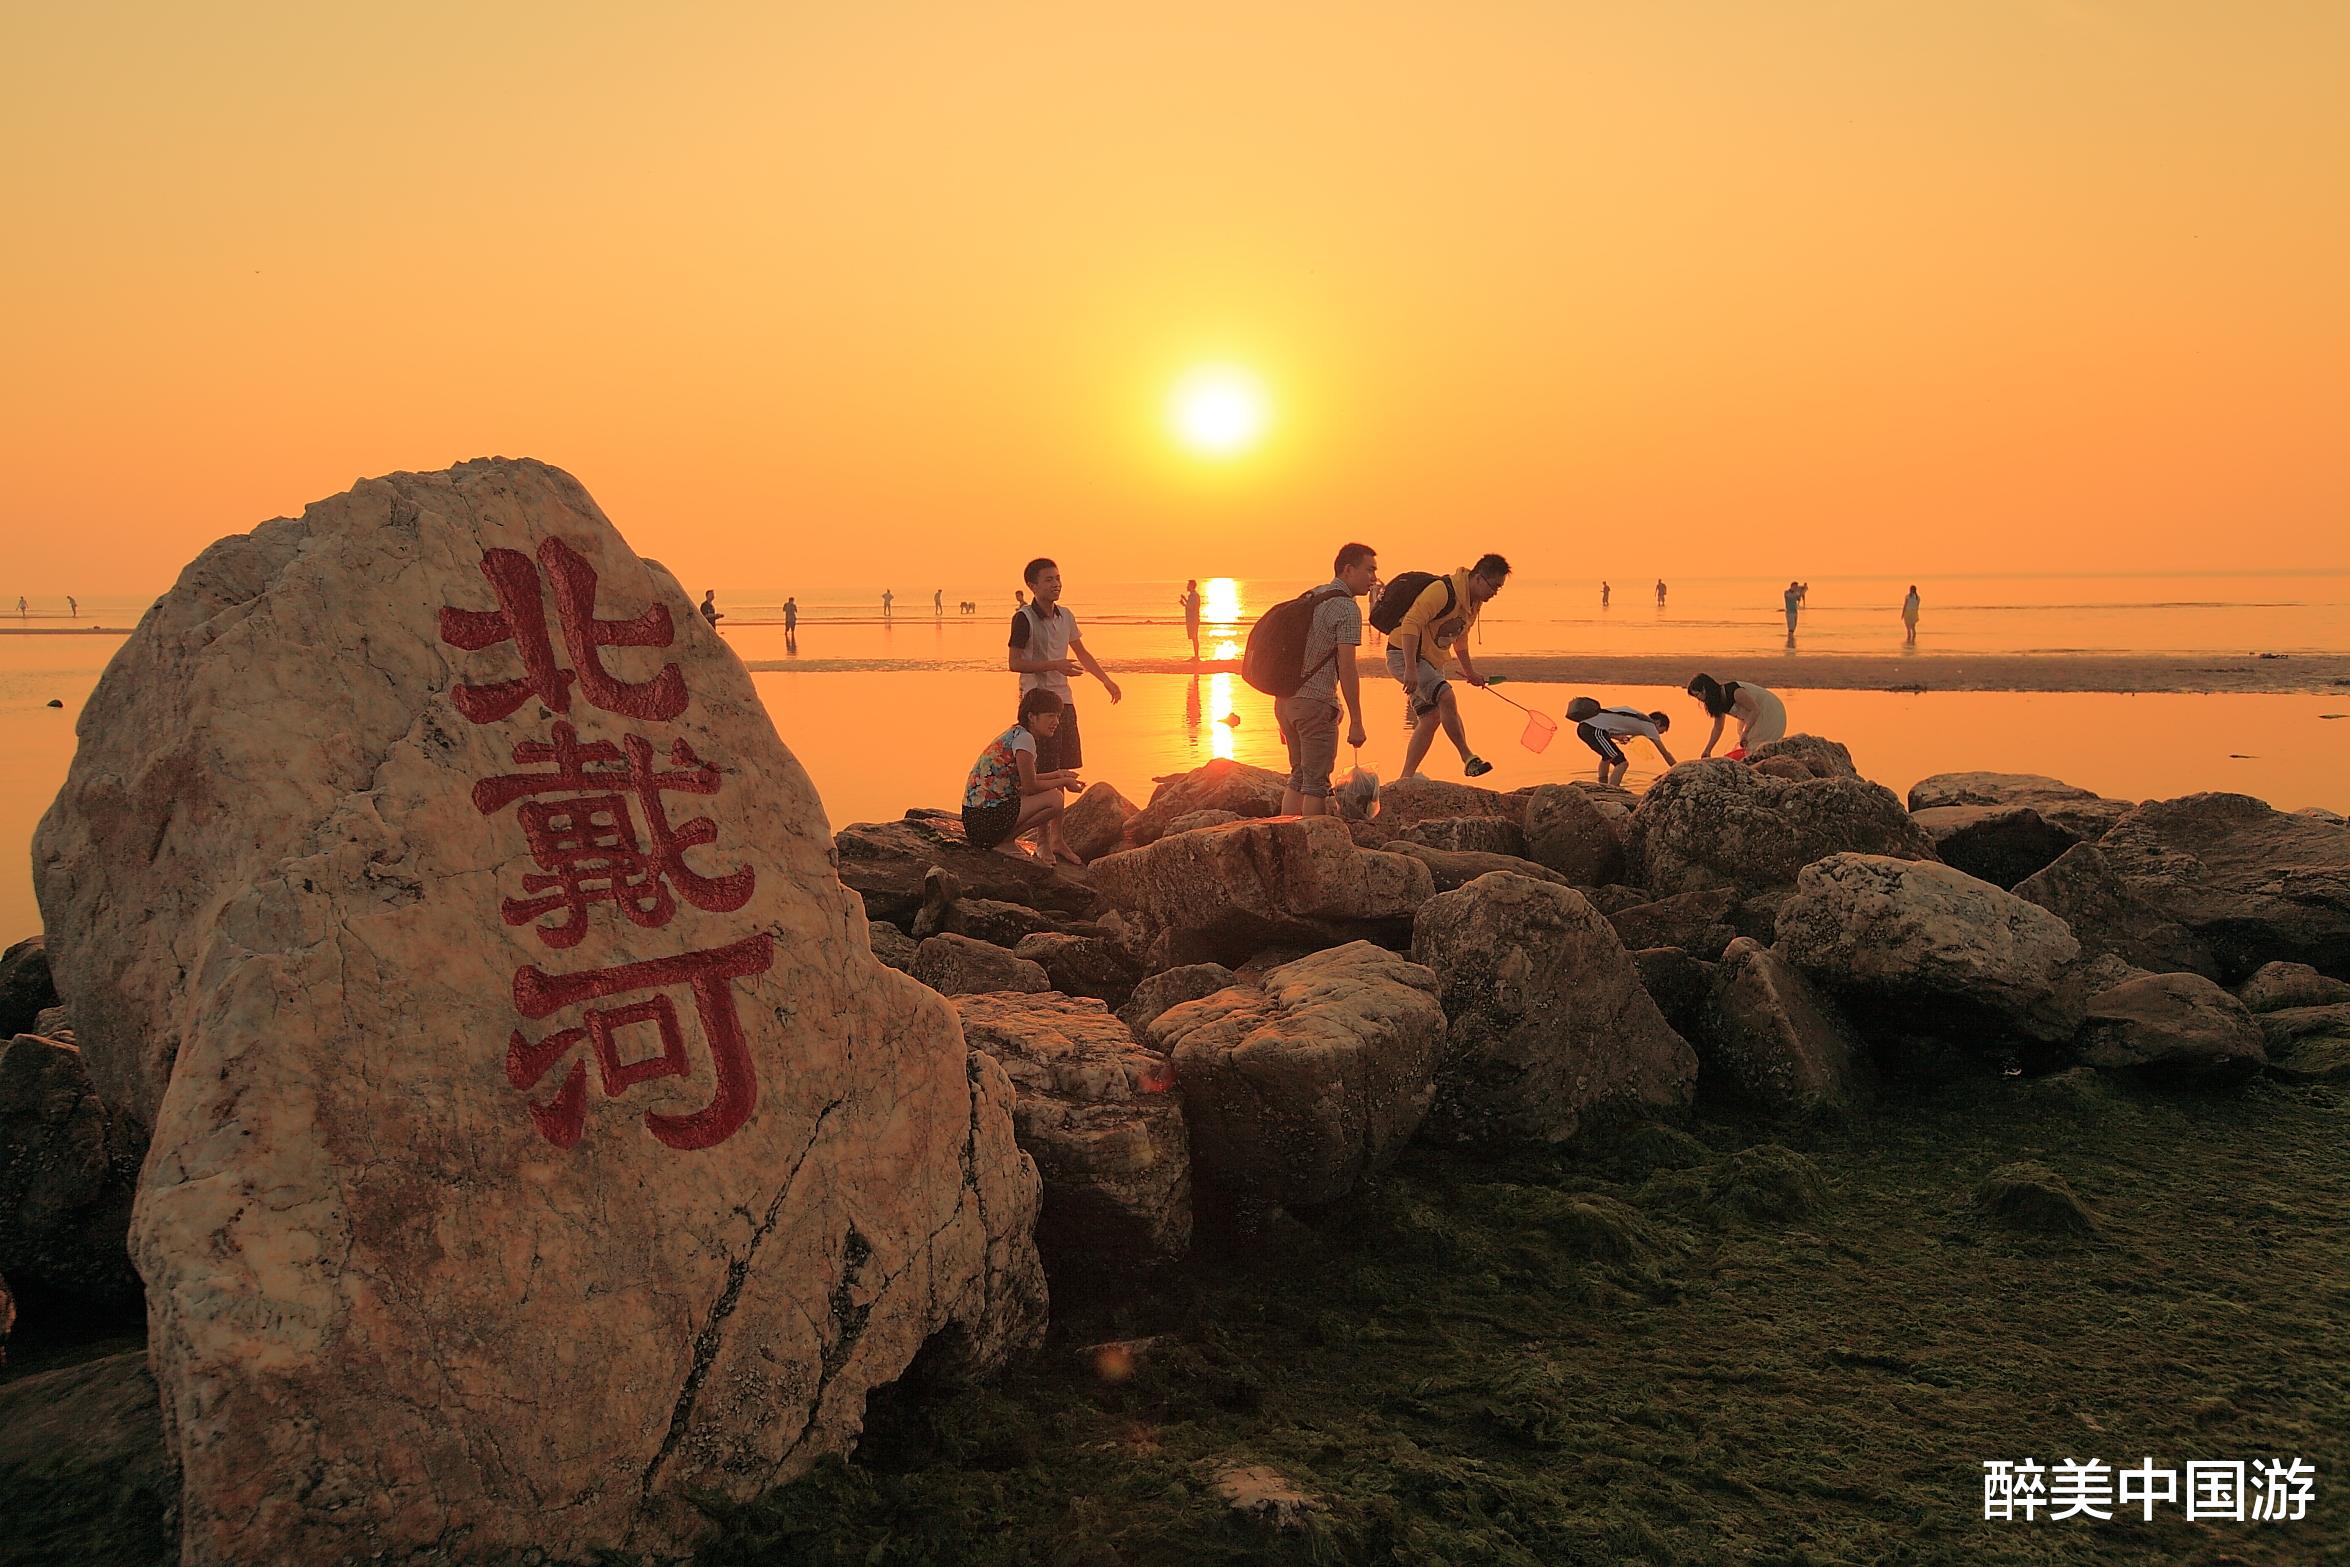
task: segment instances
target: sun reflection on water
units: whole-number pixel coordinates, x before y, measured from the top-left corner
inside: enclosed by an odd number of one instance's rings
[[[1229,759],[1235,755],[1235,727],[1231,720],[1236,713],[1234,676],[1227,671],[1211,675],[1209,692],[1211,749],[1214,756]],[[1212,656],[1220,661],[1239,657],[1240,649],[1236,642],[1227,638],[1215,643]],[[1228,583],[1230,579],[1217,579]]]

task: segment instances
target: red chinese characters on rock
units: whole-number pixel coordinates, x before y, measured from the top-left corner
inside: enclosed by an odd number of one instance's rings
[[[651,741],[629,734],[618,747],[604,741],[581,744],[571,723],[557,721],[551,743],[523,742],[512,753],[517,764],[552,762],[549,772],[511,774],[477,781],[471,795],[478,811],[491,816],[517,800],[525,839],[541,872],[523,877],[524,898],[505,899],[501,914],[508,925],[523,925],[556,910],[562,917],[536,930],[544,944],[562,949],[576,945],[586,932],[589,903],[609,900],[634,924],[652,928],[668,924],[679,896],[705,912],[732,912],[742,907],[753,891],[754,873],[746,866],[717,877],[704,877],[685,866],[684,851],[715,842],[717,826],[706,816],[672,827],[661,797],[664,792],[715,795],[719,776],[681,737],[671,744],[672,771],[656,771]],[[634,821],[640,813],[647,829],[641,842]]]
[[[501,917],[555,950],[575,947],[588,932],[592,910],[606,903],[638,928],[665,928],[682,902],[709,913],[732,913],[749,902],[756,876],[748,865],[710,876],[686,865],[686,851],[715,844],[719,829],[708,816],[673,824],[664,795],[718,795],[721,775],[681,737],[671,738],[662,768],[655,740],[641,734],[583,742],[574,723],[558,718],[546,740],[521,739],[511,753],[519,771],[476,781],[471,796],[478,812],[492,817],[513,805],[536,871],[522,876],[522,896],[502,899]],[[741,1127],[757,1103],[757,1080],[732,981],[766,972],[773,962],[773,937],[761,933],[723,946],[565,975],[526,965],[513,976],[514,1007],[528,1021],[580,1007],[581,1021],[534,1041],[517,1028],[510,1037],[505,1064],[509,1083],[527,1093],[583,1046],[595,1059],[604,1094],[615,1098],[638,1083],[692,1074],[674,988],[687,990],[711,1056],[714,1090],[708,1105],[688,1115],[645,1112],[644,1125],[665,1146],[688,1150],[716,1146]],[[445,606],[438,612],[441,640],[469,652],[513,642],[523,678],[452,686],[452,703],[473,724],[503,722],[534,696],[555,714],[571,714],[574,689],[589,705],[627,719],[661,723],[681,713],[690,697],[676,663],[642,683],[620,680],[600,660],[604,647],[669,647],[675,639],[669,610],[658,602],[632,618],[596,617],[597,575],[590,561],[563,541],[550,537],[532,557],[511,549],[486,549],[480,566],[499,605],[490,612]],[[585,1130],[587,1060],[574,1058],[551,1099],[527,1102],[534,1126],[556,1147],[573,1148]],[[627,1030],[652,1032],[650,1053],[624,1057]],[[556,609],[552,629],[544,609],[550,592]]]
[[[594,615],[597,575],[587,559],[560,540],[550,537],[538,547],[538,564],[517,550],[494,548],[484,552],[481,568],[498,601],[497,611],[474,611],[445,606],[439,612],[440,639],[453,646],[475,652],[512,640],[526,676],[482,685],[457,684],[451,700],[465,717],[478,724],[504,720],[535,695],[556,713],[568,713],[574,679],[591,705],[618,715],[657,723],[676,717],[689,700],[680,669],[667,664],[654,679],[639,683],[620,682],[603,668],[600,651],[605,646],[670,646],[674,637],[669,609],[657,603],[627,620],[601,620]],[[577,670],[558,665],[546,621],[539,570],[542,565],[552,586],[561,635]]]
[[[756,1102],[756,1079],[730,981],[765,972],[773,962],[772,938],[763,933],[722,948],[566,975],[550,975],[530,965],[515,973],[515,1004],[525,1018],[542,1019],[565,1007],[648,990],[654,995],[620,1008],[587,1007],[584,1026],[566,1028],[533,1043],[518,1029],[511,1037],[505,1066],[510,1083],[525,1091],[535,1086],[564,1056],[583,1043],[592,1044],[606,1095],[615,1097],[636,1083],[690,1072],[674,1003],[660,988],[680,984],[690,985],[702,1028],[712,1050],[717,1090],[709,1105],[686,1117],[647,1112],[644,1121],[654,1137],[673,1148],[688,1150],[715,1146],[739,1128]],[[586,1062],[576,1060],[552,1100],[529,1105],[533,1121],[549,1142],[567,1149],[579,1140],[584,1122]],[[621,1060],[616,1035],[631,1023],[654,1026],[659,1052],[634,1062]]]

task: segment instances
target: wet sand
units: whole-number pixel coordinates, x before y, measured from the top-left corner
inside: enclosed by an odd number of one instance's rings
[[[2350,694],[2350,655],[2068,654],[1798,653],[1760,656],[1713,654],[1487,654],[1477,657],[1480,671],[1520,681],[1577,687],[1658,686],[1680,689],[1698,671],[1778,689],[1914,692],[1953,691],[2014,692]],[[925,661],[809,657],[747,660],[752,671],[863,672],[1001,668],[995,659]],[[1192,661],[1182,658],[1109,658],[1111,673],[1237,673],[1237,659]],[[1379,648],[1362,649],[1364,672],[1385,673]]]

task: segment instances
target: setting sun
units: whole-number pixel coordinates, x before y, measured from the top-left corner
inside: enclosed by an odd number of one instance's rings
[[[1169,420],[1178,439],[1192,451],[1212,458],[1237,455],[1257,444],[1268,421],[1268,403],[1262,384],[1247,370],[1221,365],[1200,367],[1187,373],[1177,384],[1169,399]]]

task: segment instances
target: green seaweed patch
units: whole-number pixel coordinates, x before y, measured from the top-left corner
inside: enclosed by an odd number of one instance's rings
[[[2026,1160],[2006,1164],[1992,1171],[1979,1185],[1974,1196],[1977,1209],[1993,1219],[2019,1231],[2048,1236],[2093,1236],[2102,1233],[2103,1225],[2061,1174],[2041,1162]]]
[[[1812,1158],[1778,1143],[1761,1143],[1718,1158],[1700,1168],[1668,1172],[1651,1178],[1640,1191],[1645,1206],[1661,1206],[1687,1213],[1721,1229],[1786,1224],[1826,1209],[1831,1197],[1828,1181]]]

